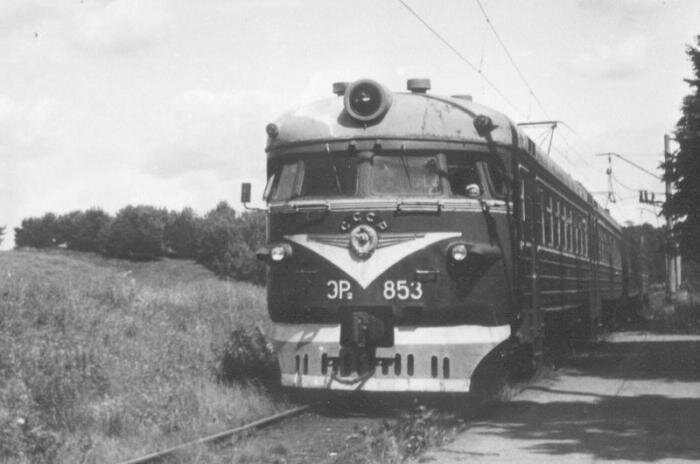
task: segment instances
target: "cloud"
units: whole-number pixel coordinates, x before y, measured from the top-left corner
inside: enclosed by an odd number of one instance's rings
[[[161,39],[168,21],[168,16],[165,2],[159,1],[124,0],[116,0],[103,4],[86,7],[77,13],[73,20],[74,35],[71,40],[74,46],[81,50],[88,52],[128,55],[152,47]]]
[[[7,160],[33,159],[48,156],[57,148],[58,138],[57,128],[54,123],[59,112],[59,104],[54,98],[16,99],[0,94],[0,159]]]
[[[221,179],[228,179],[235,175],[241,177],[263,177],[266,157],[264,150],[266,141],[265,126],[279,111],[276,107],[276,100],[271,94],[247,91],[237,93],[193,90],[176,97],[160,117],[161,125],[152,136],[149,149],[149,154],[142,164],[142,171],[163,178],[172,178],[195,172],[207,171],[216,173]]]
[[[599,18],[606,18],[612,21],[617,22],[623,21],[633,23],[638,23],[642,20],[656,13],[660,8],[664,8],[666,2],[662,0],[655,1],[651,0],[579,0],[577,7],[584,12],[592,14]]]
[[[37,0],[27,0],[14,2],[8,1],[0,2],[0,37],[8,36],[20,32],[26,32],[30,30],[32,33],[37,31],[41,25],[61,17],[62,15],[57,3]]]
[[[581,53],[572,58],[568,64],[571,70],[582,76],[597,79],[610,79],[614,80],[635,77],[643,72],[647,64],[648,46],[647,41],[642,35],[634,35],[629,37],[615,46],[606,45],[599,47],[596,51]]]

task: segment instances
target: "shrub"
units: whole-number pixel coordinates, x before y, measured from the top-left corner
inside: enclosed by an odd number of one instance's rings
[[[127,206],[121,209],[114,218],[98,208],[82,211],[74,211],[57,217],[50,212],[39,218],[25,218],[21,227],[16,229],[16,247],[31,247],[40,248],[64,246],[70,249],[95,252],[108,256],[134,260],[151,260],[166,256],[178,258],[194,259],[220,276],[264,285],[266,274],[266,266],[255,258],[255,251],[265,243],[265,215],[261,213],[245,213],[238,217],[233,209],[225,202],[220,202],[215,209],[210,211],[202,218],[197,216],[191,208],[185,208],[180,212],[147,206]]]
[[[68,227],[69,233],[67,243],[68,248],[82,251],[99,252],[100,234],[105,232],[111,223],[112,217],[99,208],[93,208],[84,212],[77,212],[72,216]]]
[[[245,237],[248,236],[250,240],[254,240],[255,235],[252,231],[255,226],[251,221],[236,218],[235,212],[226,202],[221,202],[215,209],[209,212],[201,222],[198,234],[196,260],[212,270],[219,275],[260,283],[264,282],[264,267],[256,261],[254,252],[246,242]]]
[[[257,328],[247,331],[242,328],[237,328],[230,333],[229,337],[221,347],[213,346],[212,349],[217,363],[214,374],[218,381],[229,383],[236,381],[258,381],[269,388],[279,383],[279,368],[275,356],[263,333]]]
[[[151,206],[133,206],[129,205],[118,212],[114,220],[100,237],[101,245],[108,254],[114,257],[136,259],[152,259],[163,255],[164,247],[163,238],[167,215],[167,211],[163,209],[158,209]]]
[[[172,211],[168,213],[167,219],[164,231],[164,244],[167,252],[177,258],[194,258],[197,239],[198,225],[198,219],[194,212],[191,208],[184,208],[180,213]]]
[[[57,245],[60,234],[57,223],[56,216],[52,213],[47,213],[39,218],[28,218],[23,220],[20,228],[15,228],[15,243],[16,247],[24,247],[45,248]]]

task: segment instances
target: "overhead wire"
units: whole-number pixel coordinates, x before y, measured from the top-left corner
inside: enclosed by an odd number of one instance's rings
[[[518,65],[515,61],[513,57],[493,24],[480,0],[475,0],[484,16],[487,23],[493,32],[497,40],[505,52],[511,63],[528,90],[530,96],[537,104],[544,115],[549,119],[551,119],[540,100],[537,96]]]
[[[637,189],[630,187],[627,185],[623,183],[613,174],[611,174],[612,179],[619,185],[624,188],[630,191],[638,192],[640,190],[645,190],[643,189]]]
[[[441,42],[461,60],[469,66],[488,86],[520,115],[530,119],[530,108],[526,114],[490,80],[483,71],[485,40],[482,46],[482,50],[478,68],[443,36],[424,19],[403,0],[398,0],[401,5],[409,12]],[[494,25],[480,0],[476,0],[488,26],[491,30],[529,92],[529,107],[533,99],[545,116],[551,120],[541,101],[537,96],[500,35]],[[576,164],[564,150],[560,150],[553,146],[552,150],[560,155],[575,169],[582,165],[598,176],[603,172],[591,164],[581,152],[574,148],[561,131],[558,134],[568,149],[577,155],[577,160],[581,162]],[[584,172],[578,171],[578,175],[584,178],[590,186],[596,185]],[[575,135],[579,136],[571,127],[562,122],[561,124],[571,131]],[[543,143],[546,139],[546,133],[541,135]]]
[[[465,63],[487,83],[491,89],[495,91],[500,97],[522,116],[526,114],[516,105],[487,77],[483,71],[476,66],[467,58],[454,46],[446,39],[415,11],[403,0],[398,0],[403,6],[449,49],[459,58]]]

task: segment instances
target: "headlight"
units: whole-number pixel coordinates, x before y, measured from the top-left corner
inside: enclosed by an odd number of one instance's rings
[[[344,106],[349,115],[356,120],[363,122],[369,122],[377,119],[383,116],[388,110],[391,104],[391,93],[386,90],[379,84],[371,80],[365,79],[351,83],[347,87],[344,94]]]
[[[282,244],[283,245],[277,245],[273,246],[270,250],[270,260],[273,262],[280,262],[291,255],[292,251],[290,246]]]
[[[450,255],[451,259],[455,262],[461,262],[465,260],[467,256],[468,252],[466,244],[457,244],[452,246],[450,250]]]

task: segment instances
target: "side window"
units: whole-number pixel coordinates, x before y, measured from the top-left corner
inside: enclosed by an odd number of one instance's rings
[[[570,228],[569,223],[566,219],[569,213],[569,208],[570,207],[566,206],[561,209],[561,220],[562,228],[561,233],[562,237],[561,240],[563,243],[562,247],[565,251],[569,251],[571,247],[571,240],[569,240],[567,234]]]
[[[567,237],[569,249],[570,252],[573,252],[575,247],[574,229],[573,212],[570,208],[567,213],[567,223],[568,227],[567,232]]]
[[[525,242],[532,242],[532,230],[533,210],[532,185],[527,171],[521,168],[520,173],[521,178],[520,181],[520,190],[519,195],[521,212],[520,210],[520,217],[522,224],[523,238]]]
[[[452,195],[459,196],[463,196],[467,195],[467,189],[477,185],[480,192],[483,192],[483,184],[479,174],[477,164],[474,160],[463,156],[447,156],[447,176]]]
[[[545,203],[546,197],[543,189],[540,187],[538,190],[538,196],[536,220],[537,220],[536,229],[536,233],[540,244],[546,244],[545,237]]]
[[[554,215],[553,240],[553,246],[558,249],[560,245],[560,230],[561,222],[559,210],[560,210],[560,204],[559,200],[554,200],[553,217]]]
[[[519,200],[520,204],[520,219],[524,224],[527,220],[526,199],[526,185],[525,187],[526,182],[525,178],[521,177],[520,182]],[[521,176],[524,174],[521,170]]]
[[[300,170],[300,162],[295,161],[290,163],[285,164],[280,168],[279,175],[275,180],[275,184],[272,189],[273,191],[271,197],[272,201],[285,200],[293,197],[298,174]]]
[[[506,177],[499,163],[491,161],[486,163],[488,172],[491,182],[491,184],[494,190],[493,194],[497,197],[505,197],[506,193]]]
[[[546,203],[545,226],[545,237],[544,244],[551,246],[552,242],[553,216],[553,209],[552,198],[550,195],[546,195]]]

